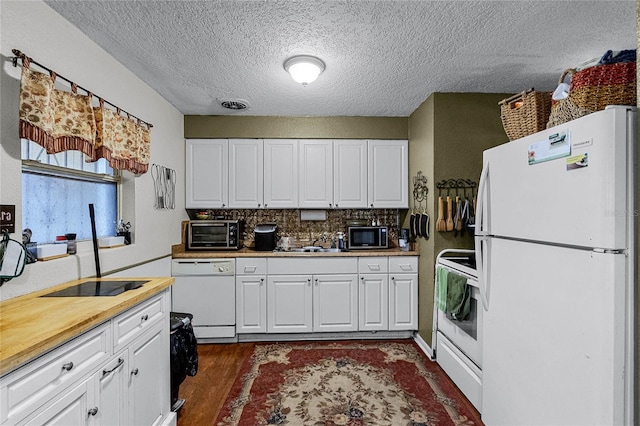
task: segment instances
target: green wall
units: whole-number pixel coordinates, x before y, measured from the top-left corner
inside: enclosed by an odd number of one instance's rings
[[[498,102],[511,94],[451,93],[433,93],[409,118],[409,157],[410,191],[412,191],[413,178],[420,170],[427,179],[428,193],[426,206],[430,219],[430,239],[418,238],[420,255],[419,264],[419,334],[426,343],[431,345],[432,339],[435,260],[438,253],[445,248],[473,248],[473,236],[467,232],[464,237],[454,236],[453,232],[435,232],[438,207],[438,191],[435,183],[448,179],[469,179],[477,183],[482,169],[482,152],[486,149],[508,141],[501,122]],[[408,227],[409,218],[405,217],[403,226]],[[446,198],[446,191],[441,194]],[[410,207],[414,206],[411,199]]]
[[[408,139],[408,121],[406,117],[284,117],[262,116],[205,116],[187,115],[184,119],[184,132],[185,138],[268,138],[333,139]]]

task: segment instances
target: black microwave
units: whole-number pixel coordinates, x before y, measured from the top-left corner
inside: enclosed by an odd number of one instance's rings
[[[356,227],[348,227],[348,239],[347,246],[349,250],[366,249],[384,249],[388,248],[388,232],[387,227],[381,226],[360,226]]]
[[[187,229],[187,239],[186,250],[237,250],[243,247],[243,228],[244,222],[240,220],[198,220],[196,221],[189,221]]]

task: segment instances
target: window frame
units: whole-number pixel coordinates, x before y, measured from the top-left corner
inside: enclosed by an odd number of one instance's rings
[[[111,169],[113,174],[95,172],[47,163],[37,159],[21,159],[21,175],[25,173],[54,177],[72,179],[85,182],[104,183],[115,183],[116,195],[116,220],[122,217],[123,201],[123,179],[122,172],[117,169]],[[35,157],[39,159],[42,154],[47,155],[57,155],[55,154],[48,154],[45,149],[36,143],[28,139],[22,138],[21,143],[27,143],[27,153],[33,145],[43,150]],[[26,152],[21,148],[21,158]],[[23,210],[22,215],[29,214]],[[72,151],[82,155],[79,151]],[[106,159],[102,159],[98,161],[106,161]],[[67,152],[57,153],[62,154]]]

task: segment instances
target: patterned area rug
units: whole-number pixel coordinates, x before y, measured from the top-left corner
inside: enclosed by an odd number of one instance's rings
[[[238,425],[288,425],[295,426],[374,425],[403,426],[444,425],[482,425],[479,415],[437,365],[428,359],[412,340],[376,342],[371,341],[315,342],[304,342],[273,344],[257,344],[251,358],[246,360],[215,423],[219,426]]]

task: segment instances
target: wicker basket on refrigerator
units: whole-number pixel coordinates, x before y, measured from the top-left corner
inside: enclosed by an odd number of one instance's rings
[[[551,111],[547,125],[548,128],[576,119],[594,112],[593,110],[578,106],[572,98],[571,94],[565,98],[558,100],[551,100]],[[576,69],[571,68],[564,71],[560,76],[559,83],[564,82],[567,75],[571,76],[571,80],[576,73]]]
[[[501,113],[501,118],[504,129],[510,140],[514,140],[545,129],[546,125],[548,121],[551,108],[551,93],[535,91],[533,88],[505,99],[499,102]]]
[[[572,76],[569,94],[576,106],[594,111],[599,111],[610,105],[636,105],[637,101],[636,84],[636,61],[593,66],[577,72]]]

